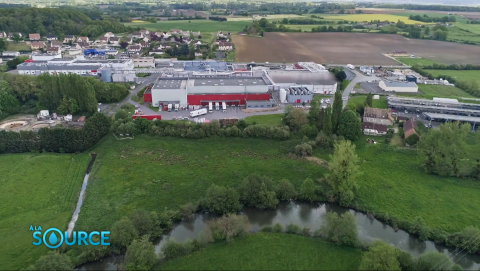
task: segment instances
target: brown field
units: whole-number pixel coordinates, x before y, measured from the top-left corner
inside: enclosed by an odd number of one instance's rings
[[[289,63],[301,61],[312,61],[325,64],[383,65],[399,65],[396,61],[382,54],[394,51],[403,51],[439,62],[449,64],[480,64],[480,58],[471,57],[480,55],[480,46],[462,44],[429,40],[409,39],[399,35],[363,33],[265,33],[263,38],[244,36],[232,36],[236,49],[236,60],[240,62],[284,62]]]

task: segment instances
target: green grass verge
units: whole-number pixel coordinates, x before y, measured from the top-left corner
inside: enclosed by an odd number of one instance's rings
[[[280,125],[281,123],[282,118],[284,114],[269,114],[267,115],[259,115],[251,116],[247,117],[244,119],[247,124],[251,124],[255,123],[274,127]]]
[[[420,94],[404,94],[398,93],[397,96],[416,97],[420,98],[433,99],[434,97],[443,98],[449,98],[458,99],[459,97],[470,98],[475,98],[475,97],[460,89],[452,86],[436,85],[427,85],[419,84],[418,86]]]
[[[319,239],[301,236],[278,233],[261,233],[249,234],[243,238],[238,239],[231,243],[218,243],[212,244],[201,250],[193,254],[162,263],[154,269],[161,270],[357,270],[361,260],[361,250],[349,247],[336,246],[332,244]]]
[[[228,32],[235,32],[242,31],[249,22],[239,21],[233,21],[219,22],[211,20],[191,20],[190,24],[188,20],[173,20],[169,21],[160,21],[156,23],[125,23],[125,25],[133,27],[139,27],[144,28],[150,30],[157,30],[168,31],[171,29],[177,29],[194,31],[209,32],[215,32],[219,31]],[[203,33],[200,34],[203,35]]]
[[[0,269],[7,270],[16,270],[27,267],[32,264],[41,256],[47,253],[49,249],[44,246],[33,246],[32,232],[28,232],[30,225],[41,226],[44,231],[52,226],[64,231],[69,221],[75,206],[83,179],[90,157],[86,154],[77,155],[57,154],[28,154],[0,155],[0,199],[2,206],[0,210],[0,238],[3,244],[0,248]]]
[[[456,26],[452,27],[449,27],[448,30],[447,41],[450,41],[462,43],[467,42],[476,44],[480,44],[480,35],[467,31]]]
[[[235,61],[236,51],[234,50],[229,52],[226,55],[225,61],[228,62],[233,62]]]
[[[353,104],[356,106],[359,105],[363,105],[365,102],[367,95],[356,95],[349,98],[347,105],[347,106]],[[372,107],[377,108],[388,108],[388,107],[385,96],[379,96],[381,97],[377,100],[374,99],[372,105]]]
[[[17,42],[19,43],[11,42],[7,42],[7,51],[29,51],[31,50],[29,46],[24,43],[26,42]]]
[[[206,191],[212,184],[237,186],[248,174],[257,173],[271,177],[275,182],[283,178],[289,179],[298,189],[304,179],[323,176],[325,169],[303,160],[295,160],[290,158],[287,152],[297,144],[297,142],[282,142],[270,140],[233,138],[225,138],[194,140],[187,140],[179,138],[136,136],[134,140],[116,140],[112,135],[103,140],[95,150],[98,154],[96,163],[93,168],[86,198],[76,226],[80,230],[90,230],[107,229],[116,221],[138,208],[161,212],[166,208],[177,209],[180,205],[198,200],[204,196]]]
[[[456,27],[463,30],[468,31],[474,34],[480,35],[480,25],[478,24],[470,24],[458,22],[453,24],[456,26],[454,27]]]
[[[454,77],[456,79],[463,81],[470,82],[474,80],[479,84],[480,84],[480,70],[430,70],[428,69],[424,71],[430,72],[433,76],[437,76],[446,75]]]
[[[426,66],[436,64],[442,64],[440,63],[429,59],[421,58],[415,58],[403,57],[399,57],[395,59],[399,61],[402,63],[409,66],[420,65]]]

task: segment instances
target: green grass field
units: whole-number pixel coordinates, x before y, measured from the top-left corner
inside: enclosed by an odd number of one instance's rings
[[[281,124],[281,120],[284,114],[270,114],[266,115],[259,115],[251,116],[247,117],[244,119],[247,124],[251,124],[255,123],[264,125],[273,126],[277,126]]]
[[[440,98],[448,98],[459,99],[460,97],[469,98],[476,98],[461,89],[452,86],[436,85],[427,85],[419,84],[418,86],[420,94],[397,94],[398,96],[415,97],[421,98],[432,99],[435,97]]]
[[[191,20],[190,24],[188,20],[173,20],[169,21],[160,21],[156,23],[125,23],[125,25],[135,27],[139,27],[144,28],[150,30],[157,30],[168,31],[171,29],[176,29],[196,31],[205,32],[215,32],[219,31],[230,32],[235,32],[242,31],[249,22],[241,21],[233,21],[219,22],[211,20]]]
[[[0,155],[0,200],[2,208],[0,208],[0,238],[3,244],[0,248],[0,270],[9,270],[26,268],[49,250],[44,246],[33,246],[32,232],[28,232],[30,225],[41,226],[44,231],[52,226],[64,231],[73,213],[88,162],[90,158],[87,154],[76,155],[56,154],[28,154]]]
[[[348,15],[330,16],[325,16],[324,19],[327,20],[334,19],[349,20],[347,21],[369,22],[373,20],[396,22],[400,20],[407,24],[431,24],[418,21],[408,19],[408,17],[402,16],[393,15],[385,14],[346,14]]]
[[[463,43],[461,42],[472,42],[476,44],[480,44],[480,35],[473,33],[471,33],[460,28],[455,26],[456,27],[449,27],[448,30],[447,41],[451,41]]]
[[[92,171],[85,201],[77,224],[78,230],[108,229],[113,223],[137,208],[161,212],[166,208],[177,209],[180,205],[198,200],[204,196],[207,189],[212,184],[237,186],[245,177],[253,173],[269,176],[275,181],[285,178],[290,180],[298,188],[306,177],[315,178],[322,176],[326,170],[312,163],[291,159],[287,151],[295,146],[295,142],[282,142],[270,140],[231,138],[226,138],[195,140],[187,140],[176,138],[137,136],[134,140],[116,140],[111,136],[102,141],[95,150],[98,155]]]
[[[354,104],[355,104],[355,106],[359,105],[363,105],[366,99],[367,95],[355,95],[350,98],[349,99],[347,105]],[[387,108],[386,98],[383,96],[379,96],[381,97],[377,100],[374,99],[372,105],[372,107],[377,108]]]
[[[428,70],[428,69],[424,71],[428,71],[430,73],[434,76],[446,75],[454,77],[456,79],[463,81],[471,82],[473,80],[477,81],[480,85],[480,70]],[[470,98],[470,94],[465,94],[469,95]]]
[[[194,254],[164,262],[157,266],[156,270],[357,270],[361,260],[361,250],[349,247],[336,246],[332,244],[319,239],[281,233],[261,233],[249,234],[243,238],[238,239],[231,243],[218,243],[212,244]]]
[[[401,57],[397,57],[396,60],[399,61],[404,64],[409,66],[420,65],[426,66],[435,64],[442,64],[440,63],[429,59],[421,58],[417,58]]]
[[[471,24],[456,22],[458,23],[454,23],[454,26],[463,30],[471,32],[474,34],[480,35],[480,25],[478,24]]]
[[[7,45],[7,51],[29,51],[31,50],[29,46],[24,43],[26,42],[17,42],[19,43],[12,42],[8,42]]]

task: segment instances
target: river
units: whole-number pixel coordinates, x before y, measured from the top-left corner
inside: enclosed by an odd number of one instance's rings
[[[431,251],[437,251],[450,255],[448,256],[457,255],[454,248],[448,248],[442,245],[437,245],[430,241],[423,242],[414,236],[402,230],[395,231],[392,227],[378,220],[360,212],[337,206],[333,204],[323,203],[312,204],[295,202],[283,202],[274,210],[262,210],[251,208],[244,208],[242,211],[248,218],[250,225],[249,231],[253,233],[258,231],[265,226],[272,226],[276,223],[280,223],[284,228],[288,223],[293,223],[301,227],[309,227],[312,232],[318,229],[322,223],[325,212],[334,212],[341,214],[345,212],[350,212],[355,216],[359,240],[368,244],[374,240],[379,239],[411,254],[416,257],[423,253]],[[198,237],[200,232],[205,228],[207,221],[213,217],[203,214],[198,214],[190,221],[186,221],[179,223],[169,232],[154,242],[156,252],[159,253],[164,243],[171,238],[178,242],[183,242],[187,239],[194,239]],[[119,265],[123,263],[123,256],[112,256],[96,262],[91,262],[80,266],[76,270],[118,270]],[[480,267],[480,256],[461,252],[458,256],[453,257],[453,261],[457,261],[465,270],[478,270]]]

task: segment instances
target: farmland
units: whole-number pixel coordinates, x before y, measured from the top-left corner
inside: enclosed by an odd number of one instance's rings
[[[407,94],[398,94],[399,96],[420,97],[428,99],[433,99],[434,97],[443,98],[450,98],[457,99],[461,97],[468,98],[474,98],[473,96],[462,90],[458,88],[452,86],[436,85],[428,85],[418,84],[419,92],[422,92],[417,95]]]
[[[420,65],[426,66],[436,64],[442,64],[440,63],[429,59],[421,58],[416,58],[402,57],[398,57],[395,59],[402,63],[409,66]]]
[[[400,20],[407,24],[430,24],[428,23],[421,22],[419,21],[411,20],[403,16],[392,15],[386,14],[346,14],[348,15],[328,16],[324,16],[324,19],[328,20],[333,19],[338,19],[352,21],[365,22],[369,22],[373,20],[385,21],[396,22]]]
[[[247,24],[250,23],[243,21],[233,21],[219,22],[211,20],[172,20],[168,21],[159,21],[156,23],[124,23],[128,26],[144,28],[150,30],[163,31],[167,31],[171,29],[177,29],[194,31],[207,32],[215,32],[219,31],[230,32],[235,32],[242,31]]]
[[[428,69],[424,71],[427,71],[433,75],[433,76],[437,76],[446,75],[454,77],[456,79],[463,81],[471,82],[472,81],[476,81],[479,85],[480,83],[480,70],[428,70]],[[465,94],[469,96],[471,95]]]
[[[0,211],[0,239],[5,244],[15,244],[10,246],[3,245],[0,249],[0,269],[10,270],[26,268],[49,250],[43,246],[32,246],[33,239],[31,234],[28,230],[31,225],[36,225],[46,229],[53,227],[63,230],[70,219],[74,208],[89,159],[87,154],[76,155],[58,154],[27,154],[0,155],[0,192],[0,200],[2,204]]]
[[[462,63],[480,64],[480,58],[474,58],[470,56],[480,54],[480,46],[469,45],[429,40],[408,39],[400,35],[357,33],[265,33],[263,38],[256,38],[245,36],[234,36],[233,41],[236,47],[236,60],[242,62],[248,62],[252,61],[261,62],[284,62],[313,61],[318,63],[331,64],[378,65],[399,65],[396,61],[386,57],[382,54],[397,50],[403,50],[413,54],[447,64]]]
[[[162,263],[155,269],[162,270],[357,270],[361,259],[361,250],[349,247],[337,246],[319,239],[288,234],[278,233],[266,233],[260,232],[253,234],[248,234],[246,237],[238,239],[231,243],[222,242],[212,244],[192,255],[186,256]]]

